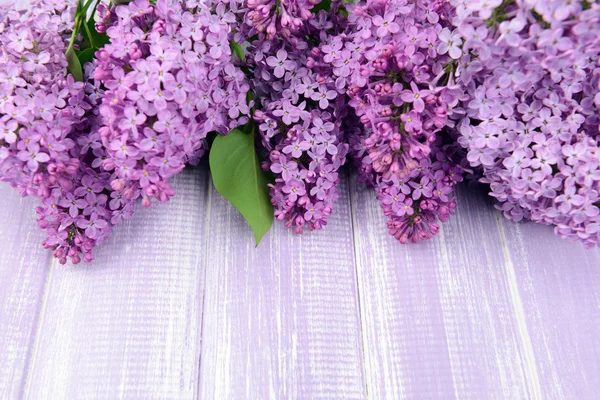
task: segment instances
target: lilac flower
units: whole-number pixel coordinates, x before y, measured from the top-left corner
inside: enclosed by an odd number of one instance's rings
[[[274,39],[278,33],[286,37],[299,33],[301,29],[307,25],[303,22],[313,19],[314,17],[310,10],[319,2],[306,0],[285,0],[281,1],[271,0],[252,0],[247,3],[248,11],[245,20],[250,24],[252,29],[254,29],[265,36],[269,41]],[[323,21],[318,29],[328,29],[327,22]],[[319,26],[313,20],[312,22]]]
[[[458,141],[467,151],[467,160],[481,182],[490,185],[491,193],[498,201],[498,207],[506,217],[516,221],[526,219],[555,226],[555,231],[559,236],[583,242],[586,247],[600,245],[600,237],[598,233],[600,188],[598,168],[599,140],[598,104],[592,100],[598,98],[600,77],[595,66],[589,65],[589,57],[597,58],[598,50],[594,36],[581,26],[597,26],[600,22],[600,9],[594,6],[584,12],[580,3],[561,0],[535,1],[510,3],[503,7],[499,1],[484,4],[474,3],[454,20],[455,28],[451,36],[460,35],[464,38],[460,66],[477,64],[478,68],[465,76],[461,70],[455,83],[465,92],[450,113],[460,135]],[[492,11],[501,22],[494,25],[485,20]],[[476,39],[473,32],[486,32]]]
[[[437,48],[438,54],[444,54],[448,53],[453,59],[459,59],[462,54],[462,50],[460,46],[462,45],[462,40],[460,35],[456,33],[452,33],[446,26],[439,34],[440,43]]]
[[[321,11],[317,16],[307,13],[298,18],[298,25],[285,10],[296,7],[301,3],[294,1],[281,2],[282,17],[281,22],[285,27],[281,32],[271,31],[260,26],[261,19],[257,15],[261,2],[251,1],[246,20],[260,32],[248,49],[249,53],[257,52],[258,56],[246,59],[252,77],[251,86],[255,88],[257,97],[261,99],[262,108],[253,114],[262,138],[261,144],[268,156],[263,166],[275,174],[275,181],[270,187],[271,200],[275,208],[275,217],[299,233],[308,230],[320,229],[327,224],[327,218],[333,210],[333,204],[338,197],[337,188],[340,181],[337,171],[345,163],[348,146],[343,136],[342,121],[346,112],[344,99],[345,81],[337,79],[342,75],[347,76],[354,65],[354,55],[342,49],[343,43],[334,41],[333,31],[342,26],[342,17],[335,12]],[[326,43],[322,49],[312,43],[306,38],[317,38]],[[302,24],[301,20],[311,20],[311,23]]]
[[[49,155],[45,153],[40,151],[40,147],[38,143],[29,143],[24,150],[20,151],[17,155],[18,159],[22,161],[27,163],[28,170],[35,172],[38,168],[40,163],[44,163],[50,160]]]
[[[306,193],[305,187],[303,183],[295,179],[291,179],[282,189],[284,193],[288,194],[288,199],[294,203],[298,198]]]
[[[252,104],[247,102],[247,94],[250,88],[241,70],[234,63],[229,43],[240,29],[236,15],[245,11],[236,0],[206,4],[194,2],[183,3],[175,0],[158,0],[153,4],[147,1],[112,6],[99,13],[96,26],[107,32],[111,41],[96,54],[98,64],[93,77],[106,88],[100,108],[103,125],[100,129],[103,148],[107,150],[102,161],[103,168],[114,173],[111,184],[130,199],[141,197],[144,206],[151,205],[151,198],[166,202],[174,192],[167,181],[188,163],[197,163],[207,149],[206,135],[213,131],[223,134],[247,122]],[[291,68],[288,62],[284,62],[284,68]]]
[[[321,85],[318,92],[315,92],[312,97],[312,99],[319,102],[319,107],[322,109],[327,109],[329,105],[329,100],[335,99],[339,94],[334,90],[330,90],[325,86]]]
[[[121,129],[134,131],[132,132],[137,133],[137,127],[142,124],[146,121],[146,115],[139,113],[137,113],[135,107],[129,106],[124,109],[123,114],[124,118],[121,121],[118,126]]]
[[[358,120],[348,119],[351,152],[361,179],[374,187],[384,213],[388,218],[389,233],[402,243],[430,238],[439,231],[437,220],[446,222],[456,205],[449,195],[455,184],[461,180],[462,169],[459,158],[449,159],[447,154],[457,155],[456,145],[444,144],[441,129],[448,124],[448,109],[455,101],[453,92],[442,82],[448,79],[444,67],[462,54],[460,35],[449,31],[453,10],[443,2],[420,0],[412,3],[387,1],[360,1],[353,9],[344,37],[349,43],[346,48],[356,49],[353,60],[347,93]],[[444,186],[435,187],[440,180],[444,182]],[[401,26],[403,35],[397,34]]]
[[[62,207],[69,209],[69,214],[72,218],[76,218],[79,214],[79,210],[83,210],[89,203],[84,199],[78,198],[71,193],[67,193],[65,197],[57,203]]]
[[[271,56],[266,59],[267,65],[274,68],[274,74],[276,78],[280,78],[284,76],[286,70],[289,71],[293,71],[296,66],[295,62],[287,59],[287,53],[285,49],[281,49],[277,51],[276,56]]]
[[[375,15],[372,20],[373,25],[377,27],[377,35],[381,37],[385,36],[389,33],[393,34],[399,32],[400,26],[395,22],[396,16],[393,12],[387,12],[383,17],[379,15]]]
[[[305,151],[311,148],[308,142],[304,141],[300,141],[300,139],[295,139],[297,140],[293,142],[284,147],[282,151],[286,154],[291,154],[292,157],[297,158],[301,157],[304,151]]]
[[[409,103],[413,103],[414,110],[420,113],[424,111],[425,105],[424,98],[431,93],[429,90],[423,90],[418,88],[414,81],[410,81],[411,90],[406,90],[402,92],[401,98],[404,102]]]
[[[76,226],[79,228],[84,230],[86,236],[90,239],[97,239],[102,229],[108,228],[108,222],[105,220],[99,217],[97,213],[93,213],[88,219],[81,217],[76,220]]]

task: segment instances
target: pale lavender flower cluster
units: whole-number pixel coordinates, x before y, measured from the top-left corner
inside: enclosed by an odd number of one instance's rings
[[[132,215],[133,203],[122,198],[110,188],[110,174],[103,172],[92,153],[102,152],[96,114],[102,92],[94,82],[74,82],[72,75],[67,74],[66,48],[73,29],[75,1],[66,3],[35,1],[28,10],[20,12],[4,9],[0,10],[0,88],[2,92],[0,108],[0,180],[9,182],[24,195],[31,195],[42,198],[42,205],[37,210],[39,227],[48,231],[48,236],[42,245],[51,250],[60,263],[66,263],[68,257],[75,263],[93,260],[92,249],[111,234],[111,226]],[[92,67],[90,63],[86,67],[86,77],[90,75]]]
[[[102,167],[102,160],[106,151],[102,144],[99,129],[101,125],[98,113],[98,107],[102,99],[103,91],[98,83],[91,80],[93,64],[85,64],[85,100],[93,107],[85,115],[85,122],[77,127],[76,142],[73,151],[80,159],[79,168],[69,179],[51,187],[51,191],[42,201],[42,205],[36,209],[40,228],[47,230],[48,236],[43,245],[47,248],[53,250],[53,254],[63,265],[69,257],[74,264],[78,263],[82,260],[90,263],[93,259],[92,250],[99,245],[111,234],[113,226],[133,216],[135,200],[124,198],[123,194],[111,188],[111,183],[115,178],[115,174],[104,171]]]
[[[159,0],[153,5],[147,0],[138,0],[125,5],[119,5],[110,9],[100,6],[96,28],[109,34],[110,43],[96,53],[98,66],[93,75],[106,89],[100,110],[105,125],[99,129],[105,149],[96,153],[106,171],[116,171],[117,178],[111,182],[112,187],[129,200],[141,196],[143,206],[149,206],[153,197],[161,201],[167,201],[174,193],[167,180],[182,170],[187,163],[197,163],[207,148],[206,135],[213,131],[223,134],[247,122],[250,105],[247,101],[248,83],[243,73],[234,65],[230,43],[236,28],[236,15],[230,10],[238,10],[236,2],[206,2],[188,1],[185,10],[179,0]]]
[[[34,1],[27,11],[14,11],[11,6],[0,10],[0,180],[9,183],[23,195],[48,196],[52,187],[59,185],[76,173],[79,167],[79,155],[75,148],[74,134],[77,125],[82,123],[85,112],[92,107],[85,99],[83,83],[75,82],[71,76],[66,74],[67,62],[64,54],[73,28],[74,2],[48,4],[42,1]]]
[[[453,114],[460,135],[459,142],[468,152],[467,160],[481,175],[480,181],[490,184],[492,194],[499,202],[498,208],[504,211],[505,216],[513,220],[527,219],[555,226],[555,232],[562,237],[580,241],[589,247],[600,244],[600,166],[599,133],[600,79],[599,56],[600,7],[593,3],[563,0],[547,1],[528,0],[523,2],[497,1],[490,7],[483,8],[480,2],[454,1],[457,8],[456,29],[449,35],[459,38],[454,43],[461,43],[457,81],[467,92]]]
[[[441,131],[447,124],[447,104],[454,100],[452,91],[447,88],[448,65],[452,65],[453,50],[444,43],[443,27],[450,26],[449,18],[452,11],[448,2],[441,0],[395,1],[369,0],[349,7],[350,13],[345,45],[333,43],[323,47],[338,70],[349,83],[348,95],[352,106],[364,127],[351,137],[351,154],[356,160],[363,179],[375,186],[381,205],[389,219],[388,226],[391,234],[403,243],[431,238],[439,229],[436,220],[447,221],[456,206],[452,194],[454,185],[462,179],[462,168],[444,155],[448,148],[440,144]]]
[[[306,228],[310,230],[320,229],[327,224],[327,218],[333,210],[333,204],[339,197],[337,187],[340,181],[338,170],[345,164],[348,148],[342,128],[342,120],[346,112],[345,83],[337,79],[332,66],[319,47],[311,47],[304,37],[322,41],[339,40],[327,34],[341,23],[335,13],[328,14],[323,11],[309,24],[303,25],[297,36],[287,37],[279,36],[271,41],[262,36],[251,44],[247,61],[254,75],[252,83],[262,107],[254,115],[262,139],[262,143],[269,156],[263,166],[275,174],[275,183],[271,185],[270,192],[277,220],[285,220],[285,225],[300,233]]]

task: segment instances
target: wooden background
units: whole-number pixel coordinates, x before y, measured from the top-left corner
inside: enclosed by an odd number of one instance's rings
[[[121,225],[96,253],[97,259],[92,265],[61,266],[39,245],[45,235],[35,225],[34,199],[21,199],[6,183],[0,187],[0,399],[511,399],[597,399],[600,382],[600,249],[586,250],[580,245],[555,238],[551,228],[528,223],[516,224],[503,219],[480,189],[462,186],[458,193],[458,213],[433,240],[415,245],[401,245],[385,232],[385,220],[373,193],[346,178],[337,210],[325,230],[298,236],[277,223],[256,249],[251,232],[240,215],[214,190],[204,168],[187,169],[173,180],[177,195],[171,202],[139,210],[133,220]]]

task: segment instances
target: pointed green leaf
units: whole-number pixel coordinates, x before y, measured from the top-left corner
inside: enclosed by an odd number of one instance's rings
[[[88,62],[92,62],[94,58],[95,52],[94,48],[89,48],[82,51],[76,52],[76,53],[81,65],[83,65]]]
[[[247,221],[253,231],[257,245],[272,225],[274,212],[270,199],[267,179],[260,167],[260,162],[256,152],[253,134],[246,134],[238,129],[234,129],[226,136],[218,135],[213,142],[209,157],[210,167],[214,184],[217,191],[237,208]]]
[[[97,50],[103,47],[109,43],[110,39],[106,33],[102,34],[96,31],[94,18],[92,16],[88,21],[83,23],[84,25],[85,37],[89,43],[91,47],[95,50]]]
[[[233,40],[230,40],[230,46],[233,54],[235,54],[240,60],[244,61],[244,53],[243,49],[240,44],[239,44]]]
[[[331,0],[322,0],[321,2],[316,5],[315,6],[311,11],[315,14],[317,14],[322,10],[328,12],[332,11],[331,10]]]
[[[82,82],[83,80],[83,73],[81,64],[78,57],[73,48],[73,46],[69,46],[65,54],[68,62],[68,72],[72,74],[75,81]]]

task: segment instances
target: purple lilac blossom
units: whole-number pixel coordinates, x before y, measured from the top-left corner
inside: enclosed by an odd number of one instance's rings
[[[325,53],[310,43],[336,40],[335,27],[342,26],[343,20],[335,12],[327,13],[322,11],[308,23],[304,23],[295,34],[270,36],[260,33],[257,40],[252,41],[246,61],[253,76],[251,81],[256,97],[261,101],[261,107],[254,115],[264,150],[268,154],[262,166],[275,174],[275,183],[269,186],[276,219],[284,221],[286,226],[300,233],[305,229],[320,229],[327,224],[327,218],[333,210],[333,204],[339,197],[337,187],[340,181],[339,170],[346,160],[348,145],[345,141],[342,121],[348,110],[345,97],[345,83],[339,80],[333,64],[324,60]],[[334,3],[332,10],[337,9]]]
[[[597,3],[562,0],[499,1],[492,7],[481,8],[483,3],[453,0],[457,13],[452,32],[447,31],[445,36],[454,37],[459,36],[462,42],[456,80],[466,92],[450,117],[457,123],[458,141],[467,151],[467,160],[479,175],[479,180],[490,185],[491,193],[498,201],[497,207],[511,220],[525,219],[554,226],[556,234],[564,238],[581,241],[587,248],[600,244],[600,165],[599,130],[600,82],[599,55],[600,7]]]
[[[116,178],[110,184],[128,200],[141,196],[143,206],[150,206],[152,197],[165,202],[174,194],[167,180],[182,170],[187,163],[197,163],[207,148],[206,135],[213,131],[223,134],[247,122],[251,104],[245,100],[249,87],[244,74],[234,64],[230,43],[236,29],[236,14],[240,9],[235,1],[200,2],[188,0],[185,9],[179,0],[159,0],[154,5],[145,0],[140,0],[110,8],[99,5],[96,28],[107,33],[111,42],[96,53],[98,67],[93,76],[107,89],[99,110],[104,122],[99,131],[108,156],[102,163],[105,170],[116,172]]]
[[[447,123],[448,104],[453,103],[455,89],[448,87],[445,82],[448,74],[446,67],[452,60],[451,56],[438,53],[438,47],[453,48],[452,39],[439,35],[449,25],[452,12],[449,2],[441,0],[396,1],[368,0],[349,6],[349,25],[342,46],[332,42],[323,48],[333,63],[339,67],[349,84],[348,95],[363,128],[349,130],[351,151],[361,179],[374,187],[388,221],[389,232],[402,243],[413,242],[430,238],[440,230],[437,220],[446,222],[456,206],[452,193],[454,186],[462,180],[463,169],[451,155],[456,152],[456,146],[443,142],[450,139],[441,132]],[[341,70],[348,65],[349,71]]]
[[[0,8],[0,88],[3,100],[0,106],[0,180],[8,182],[24,195],[31,195],[41,198],[43,204],[36,209],[38,225],[49,233],[43,244],[62,264],[66,263],[68,257],[74,263],[93,260],[92,250],[110,235],[112,227],[121,220],[129,218],[133,212],[133,203],[125,200],[108,203],[109,196],[114,199],[116,193],[110,188],[111,174],[102,171],[96,159],[105,153],[98,134],[97,107],[103,92],[93,81],[74,82],[73,77],[67,74],[67,62],[64,54],[73,29],[75,1],[51,3],[34,0],[29,9],[21,12]],[[89,79],[93,66],[87,63],[84,76]]]
[[[315,17],[311,11],[314,6],[320,2],[320,0],[247,0],[248,12],[245,17],[245,22],[258,32],[265,34],[268,40],[274,39],[276,35],[280,35],[284,37],[290,37],[296,35],[303,30],[308,21]]]
[[[84,84],[73,80],[72,76],[66,73],[67,61],[64,55],[73,27],[74,1],[51,4],[41,1],[34,1],[28,10],[19,12],[5,6],[0,9],[0,181],[8,182],[23,195],[48,196],[52,187],[68,179],[76,173],[79,167],[79,160],[74,137],[77,131],[76,126],[82,123],[84,113],[92,107],[87,101],[80,101],[84,93]]]
[[[101,125],[98,107],[103,95],[103,91],[98,83],[93,81],[91,77],[94,68],[93,64],[86,64],[84,71],[86,80],[85,85],[85,100],[93,107],[84,116],[85,122],[78,127],[78,134],[75,147],[80,159],[79,168],[70,179],[52,187],[49,195],[43,198],[42,205],[36,209],[38,226],[48,231],[48,237],[43,244],[46,248],[53,250],[53,254],[63,265],[69,257],[72,263],[76,264],[83,260],[90,263],[94,258],[92,252],[94,248],[107,239],[112,232],[112,227],[133,216],[135,200],[127,199],[111,187],[111,183],[115,178],[115,173],[110,173],[103,170],[101,160],[106,158],[107,151],[103,145],[99,131]]]

